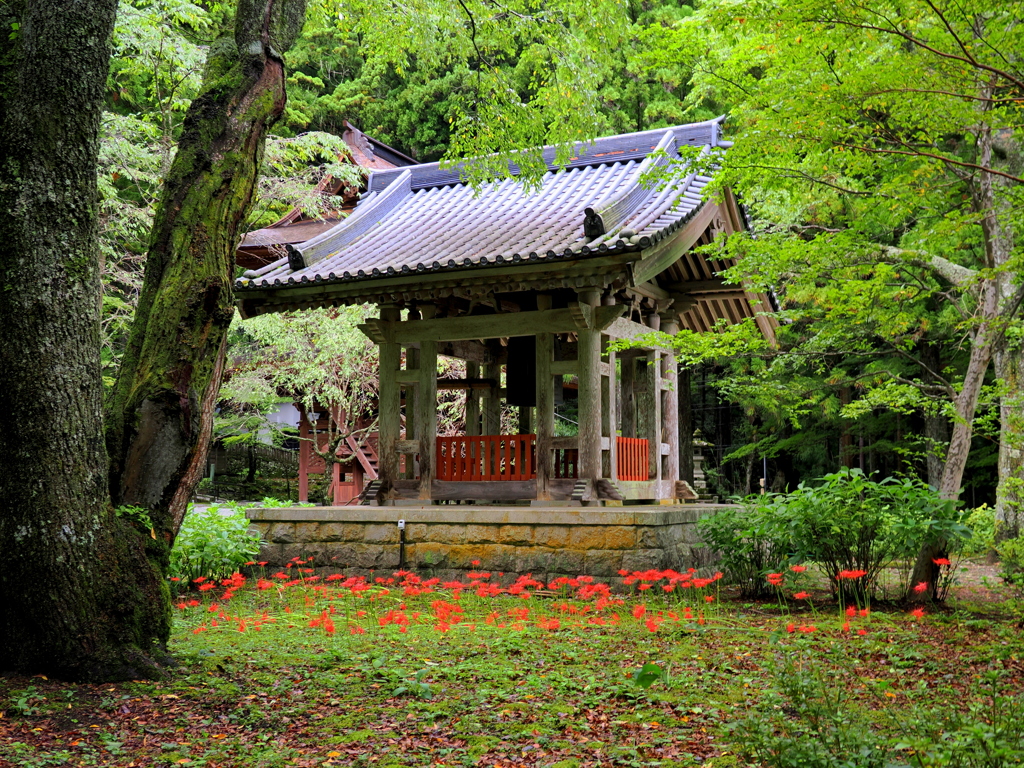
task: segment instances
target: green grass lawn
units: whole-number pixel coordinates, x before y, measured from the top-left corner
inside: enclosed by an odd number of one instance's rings
[[[489,575],[455,585],[293,577],[299,568],[274,577],[194,585],[178,597],[171,649],[180,664],[162,681],[73,686],[27,676],[0,678],[0,765],[9,766],[559,766],[731,766],[763,763],[812,765],[817,758],[799,755],[799,745],[832,738],[856,765],[1016,765],[1012,744],[1024,728],[1024,639],[1014,620],[988,605],[988,614],[945,608],[916,618],[903,609],[877,609],[849,617],[827,599],[750,604],[728,599],[715,580],[637,578],[632,595],[610,595],[603,586],[579,582],[499,588]],[[985,738],[1008,756],[1004,762],[956,762],[955,744],[939,755],[952,733],[974,755]]]

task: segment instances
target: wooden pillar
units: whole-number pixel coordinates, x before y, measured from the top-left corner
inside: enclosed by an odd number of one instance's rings
[[[483,408],[483,435],[500,435],[501,401],[496,387],[490,391]],[[497,361],[484,364],[485,377],[500,384],[501,368]]]
[[[417,407],[416,409],[418,384],[408,384],[404,386],[405,414],[405,440],[412,440],[416,438],[417,433]],[[408,347],[406,351],[406,371],[420,371],[420,349],[416,347]],[[404,475],[406,479],[415,479],[418,473],[416,456],[412,454],[405,454],[403,458],[405,464]]]
[[[601,474],[601,375],[600,371],[601,353],[601,331],[592,329],[583,329],[578,331],[578,387],[579,409],[579,479],[587,481],[587,486],[582,499],[589,500],[595,499],[595,485]],[[600,293],[597,289],[583,289],[578,291],[579,302],[593,307],[598,305]]]
[[[537,500],[550,500],[551,496],[548,483],[553,467],[552,439],[554,435],[554,384],[551,371],[554,347],[554,336],[550,333],[541,333],[536,335],[536,472]],[[546,295],[538,295],[537,300],[538,310],[550,309],[552,299]]]
[[[620,425],[622,437],[637,438],[636,409],[636,390],[635,386],[636,358],[633,354],[621,359],[621,382],[620,389],[621,393],[620,400],[621,404]]]
[[[398,456],[396,452],[397,442],[400,437],[400,387],[397,378],[401,357],[401,346],[394,342],[379,343],[379,457],[378,462],[379,476],[385,487],[390,487],[398,478]],[[397,306],[392,304],[382,304],[380,308],[380,320],[389,322],[398,321],[400,317],[400,312]]]
[[[679,429],[678,433],[679,447],[679,478],[693,485],[694,481],[694,443],[693,438],[694,428],[693,412],[691,396],[691,369],[685,366],[678,366],[677,389],[677,394]]]
[[[617,411],[618,393],[618,388],[616,368],[616,355],[614,351],[607,351],[606,356],[608,368],[608,376],[602,376],[602,426],[603,435],[608,438],[609,448],[607,454],[608,465],[604,476],[617,480],[617,436],[619,420]]]
[[[481,434],[480,411],[480,403],[479,392],[470,386],[466,391],[466,407],[465,411],[466,427],[466,432],[467,436],[477,436]],[[467,379],[472,380],[480,377],[480,366],[477,362],[466,361]]]
[[[661,374],[668,385],[662,397],[662,442],[668,443],[668,452],[662,468],[662,480],[672,483],[672,490],[668,498],[675,498],[674,486],[679,477],[679,431],[676,360],[675,355],[665,351],[662,358]],[[665,333],[673,336],[680,331],[677,316],[662,317],[661,330]]]
[[[420,371],[416,413],[416,432],[420,443],[419,460],[419,499],[424,500],[431,499],[431,487],[435,472],[435,460],[437,428],[437,341],[420,341]],[[432,319],[437,308],[432,305],[427,305],[421,308],[421,315],[424,320]]]
[[[643,399],[643,405],[646,411],[644,415],[645,437],[648,441],[649,479],[653,481],[661,481],[661,443],[662,431],[661,408],[661,380],[660,351],[652,348],[647,354],[647,363],[645,367],[646,385],[646,395]],[[649,327],[655,330],[660,330],[660,318],[656,313],[647,318]]]

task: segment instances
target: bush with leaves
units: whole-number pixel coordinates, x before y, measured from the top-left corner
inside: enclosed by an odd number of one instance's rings
[[[762,597],[770,593],[771,587],[764,577],[767,573],[780,569],[787,558],[788,543],[779,523],[775,502],[777,494],[750,496],[743,500],[742,507],[725,508],[711,516],[702,518],[697,524],[703,542],[720,554],[720,567],[730,582],[739,585],[743,597]]]
[[[813,484],[801,484],[796,491],[776,498],[777,518],[793,542],[795,561],[818,562],[836,590],[842,588],[844,600],[861,602],[875,595],[879,587],[879,577],[884,569],[894,568],[899,577],[896,597],[905,597],[909,591],[914,560],[923,545],[961,540],[970,536],[970,531],[964,524],[964,513],[954,501],[941,499],[936,491],[917,479],[891,478],[875,481],[858,469],[848,469],[825,476]],[[864,572],[862,578],[838,579],[843,572]]]
[[[835,590],[842,588],[844,601],[861,603],[877,594],[880,576],[885,569],[894,569],[898,576],[897,592],[889,596],[900,598],[908,595],[914,558],[923,545],[939,542],[958,542],[972,535],[956,502],[941,499],[935,490],[916,479],[887,478],[876,482],[857,468],[831,474],[802,485],[789,494],[768,494],[746,498],[742,510],[724,510],[698,524],[705,542],[721,554],[723,568],[744,590],[745,596],[763,595],[766,589],[765,574],[789,564],[812,562],[819,564]],[[839,579],[840,573],[863,572],[859,578]]]
[[[261,543],[260,535],[250,530],[245,511],[250,505],[229,504],[227,509],[216,506],[199,509],[190,505],[171,552],[169,574],[185,582],[203,576],[210,578],[225,578],[237,571],[258,555]]]

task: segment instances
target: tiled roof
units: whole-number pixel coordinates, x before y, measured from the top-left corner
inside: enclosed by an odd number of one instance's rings
[[[458,171],[443,170],[435,163],[374,173],[355,211],[338,225],[290,250],[290,256],[245,274],[236,284],[240,290],[309,283],[356,281],[387,274],[466,269],[489,264],[559,259],[618,250],[639,251],[664,237],[689,220],[702,205],[701,191],[711,178],[694,173],[665,191],[641,186],[638,179],[653,165],[667,160],[649,156],[658,148],[669,157],[677,156],[677,146],[701,146],[706,154],[729,144],[719,140],[721,119],[707,122],[605,138],[579,148],[579,155],[562,171],[550,165],[537,191],[526,191],[515,178],[490,183],[476,190],[459,180]],[[548,163],[554,162],[554,149],[545,150]]]

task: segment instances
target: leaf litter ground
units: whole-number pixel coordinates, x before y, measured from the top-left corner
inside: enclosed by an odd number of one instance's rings
[[[990,601],[975,610],[969,603],[918,618],[896,608],[845,614],[818,592],[815,600],[744,603],[719,590],[720,581],[667,571],[627,575],[630,594],[617,595],[586,577],[542,584],[526,578],[510,584],[497,574],[470,574],[465,581],[445,583],[412,574],[373,579],[316,576],[305,562],[274,575],[200,582],[179,594],[171,649],[180,664],[162,681],[100,685],[64,684],[35,675],[0,678],[0,766],[254,766],[552,766],[564,768],[595,766],[725,766],[742,764],[732,752],[727,725],[757,705],[771,684],[772,660],[781,648],[799,647],[848,683],[854,706],[897,717],[910,701],[925,697],[935,706],[962,707],[979,696],[978,679],[996,669],[1007,688],[1024,689],[1024,641],[1012,617]]]

